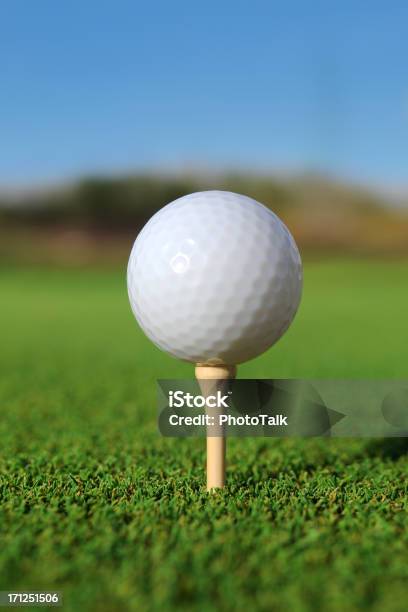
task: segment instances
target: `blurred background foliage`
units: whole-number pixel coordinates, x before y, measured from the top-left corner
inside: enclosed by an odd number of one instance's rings
[[[0,254],[3,258],[38,263],[53,261],[58,263],[117,262],[124,261],[132,241],[145,222],[161,207],[179,197],[191,192],[208,189],[230,190],[248,195],[267,205],[283,219],[291,230],[304,253],[355,255],[361,254],[402,255],[408,252],[408,209],[372,190],[310,174],[287,177],[274,177],[230,172],[222,174],[139,174],[115,177],[91,176],[69,184],[39,189],[0,193],[1,246]]]

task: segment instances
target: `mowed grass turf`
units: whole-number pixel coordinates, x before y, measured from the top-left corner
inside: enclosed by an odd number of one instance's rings
[[[0,435],[0,590],[61,590],[66,610],[325,610],[405,611],[408,595],[407,447],[404,440],[313,440],[231,439],[228,443],[228,487],[212,496],[205,493],[204,439],[163,439],[156,431],[156,378],[190,377],[194,369],[158,351],[142,334],[133,320],[127,301],[124,270],[102,270],[14,268],[1,270]],[[300,311],[289,333],[264,356],[239,368],[240,377],[408,377],[408,262],[354,261],[306,263],[304,295]]]

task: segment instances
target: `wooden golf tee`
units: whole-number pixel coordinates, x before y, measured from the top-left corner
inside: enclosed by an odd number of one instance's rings
[[[218,488],[223,488],[225,484],[226,454],[226,439],[222,425],[220,426],[215,425],[207,427],[207,461],[206,465],[207,473],[207,491]],[[210,366],[197,364],[195,372],[201,391],[204,396],[214,395],[217,391],[221,391],[225,390],[227,380],[235,378],[236,372],[236,366],[219,365],[215,366]],[[207,415],[216,416],[217,409],[207,409]],[[214,436],[214,431],[218,434]]]

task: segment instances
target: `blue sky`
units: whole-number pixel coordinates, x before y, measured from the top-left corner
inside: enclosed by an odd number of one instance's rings
[[[403,2],[264,2],[214,1],[199,2],[75,1],[70,2],[5,0],[0,8],[0,184],[26,184],[70,178],[90,172],[118,172],[136,169],[231,168],[268,171],[322,171],[363,182],[398,186],[407,184],[408,150],[408,11]]]

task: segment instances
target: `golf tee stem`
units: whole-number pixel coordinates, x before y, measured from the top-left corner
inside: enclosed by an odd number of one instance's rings
[[[226,438],[223,436],[211,437],[213,436],[207,436],[206,443],[207,453],[206,460],[207,482],[207,492],[215,488],[222,488],[225,486],[226,470]]]
[[[207,491],[217,488],[223,488],[225,484],[226,456],[226,439],[223,429],[212,426],[207,429]],[[236,372],[236,367],[223,365],[215,366],[208,366],[198,364],[195,371],[196,377],[200,386],[201,392],[206,396],[216,393],[216,391],[221,390],[226,387],[226,381],[235,378]],[[212,435],[215,431],[218,435]]]

